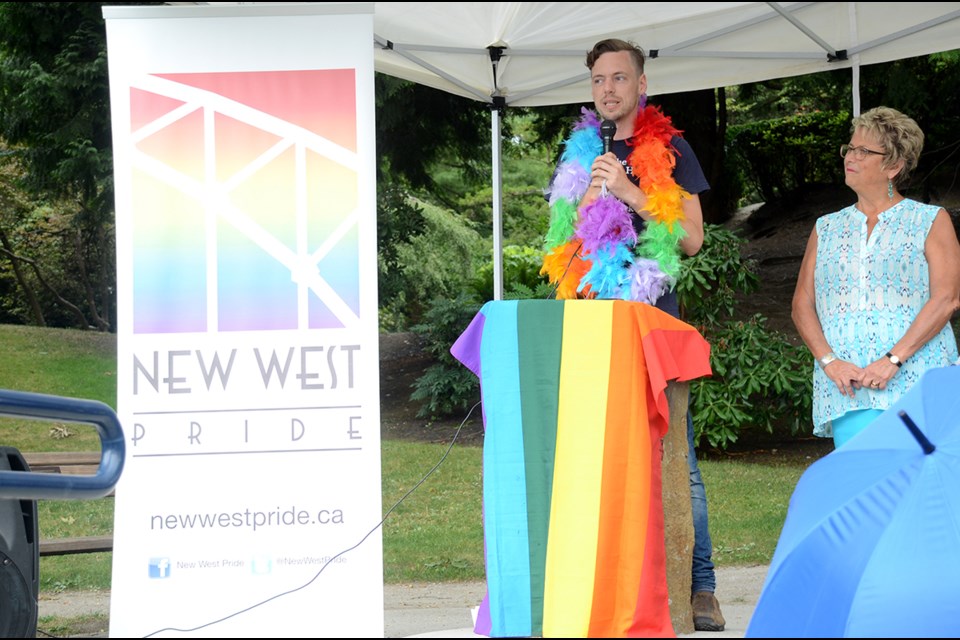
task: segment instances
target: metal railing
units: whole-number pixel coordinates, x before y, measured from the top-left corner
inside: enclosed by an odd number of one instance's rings
[[[113,491],[122,473],[125,457],[125,443],[119,419],[111,407],[99,401],[0,389],[0,415],[42,420],[91,424],[96,427],[101,443],[100,461],[95,473],[91,475],[55,474],[26,471],[0,471],[0,498],[32,500],[43,499],[91,499],[103,497]]]

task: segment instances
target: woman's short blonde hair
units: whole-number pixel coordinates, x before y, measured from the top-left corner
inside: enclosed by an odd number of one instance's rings
[[[903,159],[903,168],[893,179],[894,184],[898,186],[904,184],[918,163],[924,143],[924,134],[916,122],[908,116],[892,108],[880,106],[869,110],[854,118],[851,125],[851,134],[860,129],[876,138],[883,147],[886,153],[883,163],[883,167],[891,167]]]

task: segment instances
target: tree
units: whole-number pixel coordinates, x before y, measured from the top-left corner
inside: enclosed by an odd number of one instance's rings
[[[861,85],[863,110],[882,105],[894,108],[912,117],[925,134],[925,145],[920,161],[911,181],[919,199],[929,203],[942,196],[941,189],[956,183],[958,160],[960,153],[960,99],[955,88],[960,80],[960,49],[894,61],[883,65],[872,65],[864,68]]]
[[[53,203],[67,203],[70,217],[62,231],[69,240],[68,256],[77,283],[85,315],[80,327],[92,326],[104,332],[115,327],[115,259],[114,246],[111,139],[105,27],[100,3],[1,3],[0,10],[0,134],[6,145],[7,160],[15,160],[23,169],[22,187],[36,199]],[[38,263],[40,272],[51,267]]]
[[[727,127],[724,88],[708,89],[671,94],[652,98],[651,102],[662,107],[665,114],[670,116],[674,125],[681,131],[693,149],[711,188],[700,196],[700,201],[705,223],[719,224],[728,220],[736,207],[736,194],[732,194],[732,187],[726,166],[725,141]]]
[[[37,326],[47,326],[42,304],[39,299],[35,279],[31,277],[31,268],[37,264],[30,257],[23,255],[18,231],[27,226],[23,221],[27,218],[30,207],[22,191],[16,189],[15,184],[19,179],[14,163],[6,162],[0,169],[0,256],[6,257],[6,267],[0,259],[0,276],[5,276],[8,270],[10,284],[0,289],[0,295],[6,303],[1,306],[16,319],[17,311]],[[1,277],[0,283],[9,278]]]
[[[378,183],[405,184],[414,189],[422,189],[443,200],[450,206],[453,202],[446,190],[438,186],[434,178],[434,169],[445,164],[454,167],[465,181],[461,186],[476,185],[488,179],[490,158],[490,117],[488,107],[484,104],[435,89],[378,73],[375,77],[376,135],[378,158]]]

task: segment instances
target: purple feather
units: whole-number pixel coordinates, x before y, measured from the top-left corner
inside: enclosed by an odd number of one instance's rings
[[[638,301],[653,305],[665,293],[674,285],[674,280],[661,271],[656,261],[638,257],[630,269],[630,300]]]
[[[581,107],[581,112],[582,116],[575,124],[573,128],[574,131],[589,128],[595,129],[599,137],[599,131],[600,121],[596,112],[585,107]]]
[[[595,252],[601,247],[608,244],[617,245],[625,243],[631,247],[636,243],[637,237],[631,218],[626,206],[616,198],[610,195],[600,197],[583,210],[575,232],[576,236],[583,240],[584,249],[589,253]]]
[[[562,163],[558,168],[549,193],[549,202],[551,207],[559,198],[572,202],[578,202],[589,187],[590,175],[577,161]]]

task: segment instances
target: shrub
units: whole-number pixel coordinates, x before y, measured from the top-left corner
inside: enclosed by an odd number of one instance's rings
[[[767,319],[758,314],[744,321],[730,321],[710,328],[706,336],[710,343],[712,376],[693,381],[691,385],[692,409],[696,440],[706,439],[711,447],[724,449],[738,440],[743,430],[758,429],[770,433],[781,427],[794,435],[810,426],[812,392],[811,359],[805,347],[793,345],[781,334],[766,327]]]
[[[424,323],[413,326],[411,330],[423,337],[425,349],[434,361],[416,381],[411,399],[420,401],[422,405],[417,417],[432,417],[447,416],[463,413],[480,399],[479,382],[475,374],[456,360],[449,351],[451,347],[473,319],[482,305],[474,295],[462,294],[455,299],[435,298],[424,315]]]
[[[423,337],[426,350],[431,354],[434,362],[415,383],[411,399],[420,401],[422,405],[418,417],[441,417],[462,414],[479,399],[479,381],[473,373],[467,369],[450,354],[450,348],[483,305],[476,296],[468,293],[453,300],[438,298],[433,301],[425,316],[425,323],[413,327],[414,331]],[[523,283],[514,284],[504,295],[504,299],[552,299],[553,287],[546,282],[539,282],[532,288]]]
[[[380,330],[401,330],[405,327],[423,322],[426,307],[433,297],[453,297],[465,288],[473,275],[475,265],[482,253],[483,242],[475,231],[451,211],[414,197],[401,190],[391,193],[391,198],[381,197],[378,213],[378,261],[380,284]]]
[[[676,288],[681,308],[681,314],[684,320],[699,327],[719,325],[735,312],[736,293],[751,293],[759,287],[759,281],[752,269],[752,264],[743,261],[741,250],[743,240],[732,232],[720,226],[705,223],[703,247],[695,256],[685,258],[681,264],[681,271]]]
[[[753,293],[760,284],[750,265],[741,259],[742,239],[729,230],[709,224],[705,226],[704,245],[696,255],[684,260],[677,288],[684,320],[698,328],[711,345],[711,377],[696,379],[691,384],[692,412],[697,442],[705,437],[710,446],[723,449],[737,441],[743,429],[758,429],[771,433],[779,426],[788,428],[793,435],[809,424],[812,388],[810,357],[805,348],[792,345],[785,335],[766,328],[767,319],[760,315],[741,321],[733,319],[736,293]]]
[[[523,247],[510,245],[503,248],[502,276],[503,280],[504,297],[508,296],[506,290],[516,290],[520,288],[532,290],[542,284],[547,283],[547,279],[539,273],[542,265],[543,253],[540,249],[528,246]],[[479,268],[471,283],[471,288],[475,295],[483,300],[493,300],[493,261],[486,263]]]

